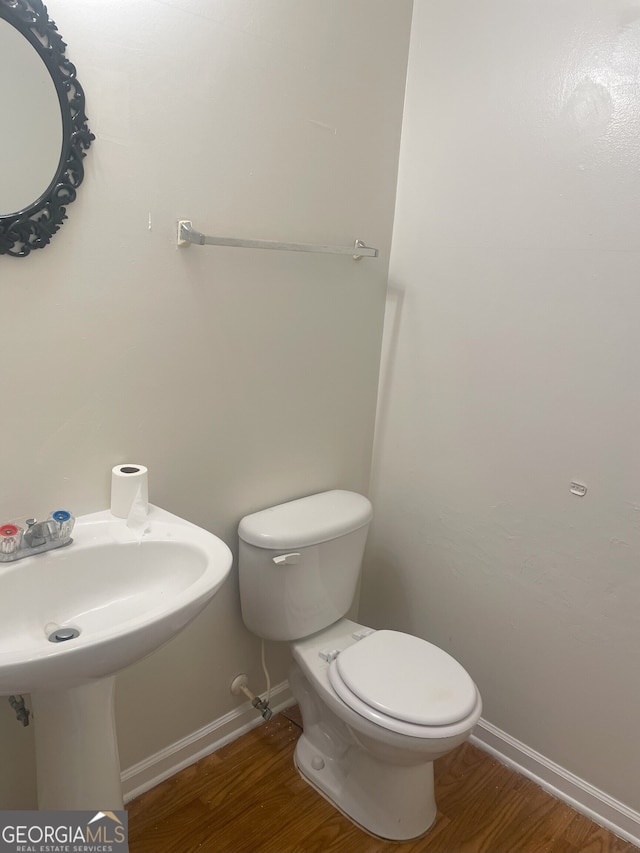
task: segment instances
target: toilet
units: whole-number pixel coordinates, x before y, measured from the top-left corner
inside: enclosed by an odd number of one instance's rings
[[[333,490],[292,501],[245,516],[239,524],[239,572],[242,615],[248,629],[263,639],[289,642],[293,661],[288,682],[302,713],[303,729],[293,757],[300,775],[335,807],[370,834],[391,840],[406,840],[420,836],[432,826],[437,812],[434,793],[433,762],[467,740],[480,716],[482,707],[479,691],[463,667],[447,653],[423,639],[399,631],[370,629],[345,617],[355,597],[372,509],[369,499],[352,491]]]

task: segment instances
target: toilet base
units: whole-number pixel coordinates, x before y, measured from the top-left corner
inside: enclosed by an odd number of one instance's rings
[[[437,811],[434,794],[433,763],[394,767],[383,763],[354,744],[343,754],[329,757],[326,751],[322,754],[313,745],[303,732],[298,741],[294,756],[295,765],[304,780],[341,812],[368,833],[384,839],[396,841],[409,840],[423,835],[435,822]]]

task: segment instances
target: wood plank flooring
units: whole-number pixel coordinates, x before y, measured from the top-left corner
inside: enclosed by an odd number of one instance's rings
[[[293,765],[293,750],[301,729],[296,708],[281,714],[133,801],[128,805],[130,853],[624,853],[640,853],[638,849],[610,833],[468,743],[435,763],[438,818],[433,828],[419,840],[397,843],[377,839],[360,830],[331,806],[299,777]]]

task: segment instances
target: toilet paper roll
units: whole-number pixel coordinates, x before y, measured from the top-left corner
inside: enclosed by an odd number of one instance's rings
[[[116,465],[112,470],[111,493],[111,512],[115,517],[128,518],[133,502],[139,500],[147,511],[148,509],[148,470],[144,465],[128,464]]]

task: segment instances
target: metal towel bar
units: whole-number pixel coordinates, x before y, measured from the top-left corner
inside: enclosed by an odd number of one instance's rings
[[[353,246],[340,246],[292,243],[211,236],[207,236],[193,229],[191,220],[178,220],[177,238],[178,246],[187,248],[190,244],[203,245],[213,245],[233,247],[250,248],[333,254],[351,254],[354,259],[358,260],[363,257],[378,257],[378,249],[366,246],[362,241],[356,239]]]

